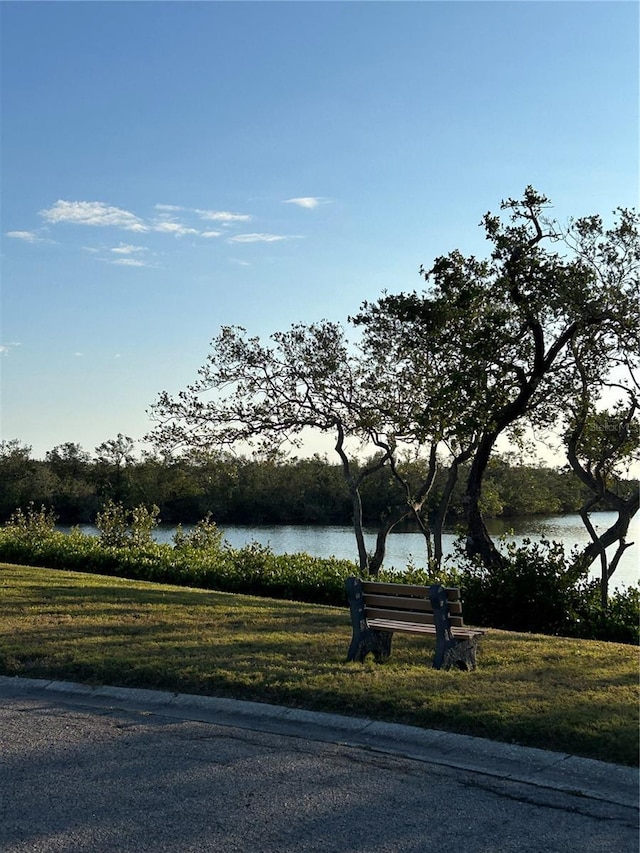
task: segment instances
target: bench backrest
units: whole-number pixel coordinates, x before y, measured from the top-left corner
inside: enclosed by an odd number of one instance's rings
[[[388,619],[394,621],[409,622],[431,625],[435,624],[432,605],[429,598],[429,587],[416,585],[362,581],[364,603],[367,619]],[[462,604],[459,588],[445,588],[451,627],[463,627]]]

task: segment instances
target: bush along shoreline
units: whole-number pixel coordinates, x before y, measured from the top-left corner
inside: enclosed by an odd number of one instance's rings
[[[222,533],[208,516],[187,533],[178,528],[172,543],[155,544],[151,534],[157,523],[158,507],[125,510],[121,505],[108,502],[96,520],[100,537],[83,534],[78,528],[66,533],[54,530],[56,518],[44,509],[18,510],[0,530],[0,560],[9,563],[117,576],[126,578],[334,606],[346,606],[344,580],[358,571],[356,563],[347,560],[318,558],[305,554],[276,555],[268,548],[254,542],[238,550],[222,543]],[[463,587],[466,622],[477,626],[633,644],[639,644],[640,590],[636,587],[613,591],[606,610],[601,607],[599,582],[571,574],[560,542],[525,543],[510,547],[504,568],[490,572],[469,562],[460,550],[456,558],[457,568],[446,568],[435,573],[409,566],[403,571],[382,571],[377,579],[391,582],[432,583]]]

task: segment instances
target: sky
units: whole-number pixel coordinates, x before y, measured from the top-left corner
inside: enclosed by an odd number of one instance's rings
[[[634,2],[456,2],[268,2],[1,2],[1,208],[0,440],[29,444],[36,459],[62,443],[76,442],[89,452],[121,432],[139,441],[152,426],[147,412],[161,390],[176,393],[194,380],[221,325],[238,325],[263,338],[296,322],[341,321],[381,293],[420,288],[419,267],[454,249],[483,256],[488,248],[479,224],[482,215],[531,184],[552,199],[558,220],[638,204],[639,6]]]

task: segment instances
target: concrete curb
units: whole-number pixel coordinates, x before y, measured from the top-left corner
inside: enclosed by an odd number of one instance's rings
[[[355,747],[526,784],[633,808],[638,808],[639,789],[637,769],[535,748],[517,746],[463,735],[328,713],[309,711],[247,701],[148,690],[103,686],[95,687],[63,681],[0,676],[0,695],[47,697],[92,707],[107,707],[155,713],[160,716],[197,721]]]

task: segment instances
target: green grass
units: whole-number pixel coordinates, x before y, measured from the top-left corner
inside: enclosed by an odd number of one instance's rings
[[[396,634],[392,657],[384,665],[344,663],[351,632],[347,609],[185,588],[79,573],[0,564],[0,674],[152,688],[230,697],[347,714],[469,734],[632,765],[638,762],[638,648],[627,645],[489,630],[481,641],[476,672],[432,670],[433,640]]]

